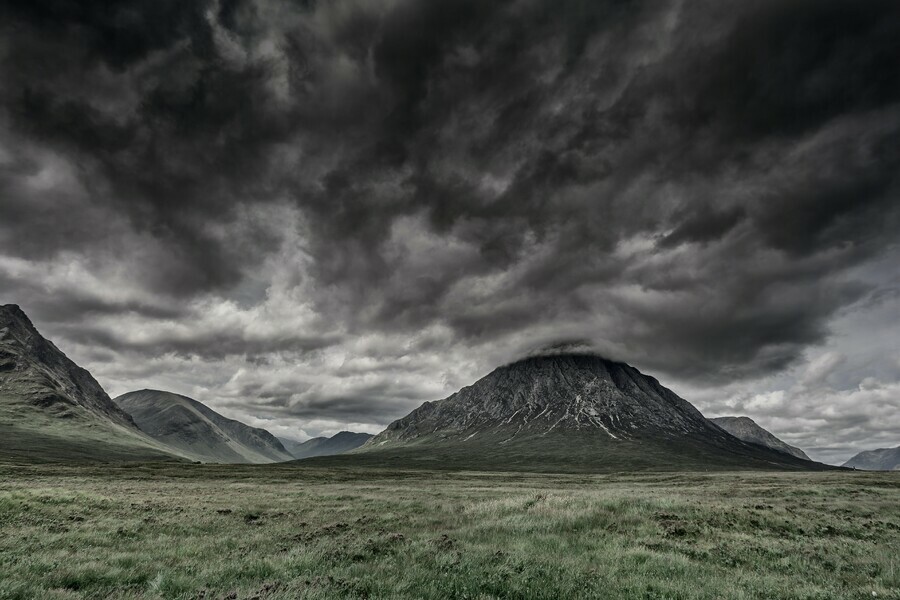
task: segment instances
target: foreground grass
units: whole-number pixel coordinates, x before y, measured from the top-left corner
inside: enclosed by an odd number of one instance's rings
[[[155,465],[128,467],[0,466],[0,599],[67,598],[626,598],[900,598],[900,478],[898,474],[830,473],[750,473],[570,476],[484,473],[354,471],[343,469]]]

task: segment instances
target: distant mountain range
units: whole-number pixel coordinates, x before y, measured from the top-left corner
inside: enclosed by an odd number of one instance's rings
[[[831,468],[808,460],[748,420],[733,435],[725,430],[733,424],[717,425],[656,380],[625,364],[583,354],[536,356],[500,368],[442,401],[427,402],[374,437],[344,432],[330,438],[283,444],[268,432],[226,418],[193,399],[163,391],[145,390],[122,395],[114,403],[87,371],[77,366],[39,333],[18,306],[0,306],[0,455],[25,460],[198,460],[206,462],[270,462],[302,457],[312,462],[401,467],[607,472],[611,471],[697,469],[822,469]]]
[[[28,460],[174,460],[178,455],[141,431],[130,416],[113,402],[89,372],[72,362],[52,343],[41,336],[23,311],[16,305],[0,305],[0,449],[5,455]]]
[[[804,460],[810,460],[808,456],[800,449],[784,442],[746,416],[726,416],[709,419],[727,431],[734,436],[746,442],[758,444],[793,455]]]
[[[279,438],[280,442],[294,458],[300,459],[318,456],[327,456],[341,454],[359,447],[373,437],[371,434],[342,431],[331,437],[317,437],[301,442],[285,438]]]
[[[843,466],[853,468],[864,470],[892,471],[900,469],[900,447],[895,448],[887,448],[861,452],[846,462]]]
[[[132,417],[139,428],[158,441],[192,459],[204,462],[225,463],[264,463],[292,460],[292,456],[272,434],[263,429],[252,427],[238,421],[226,418],[203,404],[191,398],[169,392],[154,390],[142,390],[122,394],[113,401]]]
[[[716,469],[741,468],[790,469],[825,469],[829,467],[762,445],[742,441],[706,418],[689,403],[629,365],[591,355],[574,354],[533,357],[499,368],[470,386],[438,402],[428,402],[392,424],[358,450],[332,460],[404,465],[416,464],[442,468],[503,468],[556,470],[621,471],[641,469]]]
[[[24,312],[16,305],[0,305],[0,455],[30,461],[139,461],[184,460],[224,463],[264,463],[294,460],[294,456],[270,432],[226,418],[194,399],[165,391],[145,390],[130,392],[112,400],[88,371],[78,366],[39,333]],[[307,456],[339,453],[358,446],[372,436],[343,432],[333,438],[306,442],[302,454]]]

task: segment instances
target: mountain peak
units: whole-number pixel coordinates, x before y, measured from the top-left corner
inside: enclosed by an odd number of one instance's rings
[[[382,464],[421,463],[438,469],[446,465],[469,468],[522,468],[534,470],[614,471],[640,469],[757,468],[821,469],[827,467],[752,443],[741,441],[704,417],[693,405],[630,365],[585,352],[556,352],[523,358],[503,366],[441,401],[427,402],[395,422],[364,445],[352,458]]]
[[[264,429],[256,428],[223,416],[201,402],[180,394],[159,390],[146,389],[123,394],[114,400],[120,407],[131,415],[141,430],[157,440],[176,449],[186,456],[206,462],[241,463],[258,463],[284,461],[292,458],[276,437]]]
[[[141,433],[130,416],[115,405],[91,374],[73,362],[51,342],[43,337],[17,304],[0,305],[0,413],[12,414],[17,425],[14,431],[4,432],[4,443],[17,452],[67,457],[95,455],[102,456],[101,446],[106,446],[109,456],[129,456],[173,457]],[[55,440],[41,449],[32,441],[40,437]]]
[[[17,304],[5,304],[0,309],[0,370],[8,372],[6,387],[11,388],[15,379],[16,387],[21,389],[22,397],[32,404],[44,407],[48,412],[63,416],[77,416],[82,410],[94,413],[124,426],[136,429],[132,419],[117,407],[93,377],[84,369],[78,366],[52,343],[41,335],[27,316]]]
[[[549,352],[530,355],[520,358],[509,363],[499,368],[514,367],[524,367],[528,368],[540,364],[550,364],[560,366],[581,364],[588,365],[597,363],[610,364],[626,364],[621,362],[612,360],[595,353],[582,351],[561,351],[559,352]]]
[[[315,437],[302,442],[294,440],[281,438],[280,440],[284,446],[295,458],[300,459],[318,456],[327,456],[345,453],[361,446],[373,437],[371,434],[346,431],[342,431],[331,437]]]
[[[0,328],[6,329],[13,326],[17,326],[29,334],[37,334],[37,331],[30,319],[18,305],[14,304],[7,304],[0,306]]]
[[[843,466],[864,470],[873,470],[896,471],[900,470],[900,446],[893,448],[884,448],[868,451],[864,451],[859,453],[846,462]]]
[[[631,366],[588,353],[566,353],[527,357],[499,368],[474,384],[439,402],[426,403],[408,416],[393,423],[370,444],[414,439],[422,436],[471,437],[485,430],[503,430],[509,432],[509,439],[522,434],[546,434],[555,430],[593,430],[613,441],[650,436],[668,436],[696,432],[708,433],[714,429],[693,406]]]
[[[726,416],[710,419],[715,423],[734,436],[743,441],[758,444],[783,452],[787,453],[804,460],[810,460],[808,456],[800,449],[784,442],[768,431],[760,426],[752,419],[746,416]]]

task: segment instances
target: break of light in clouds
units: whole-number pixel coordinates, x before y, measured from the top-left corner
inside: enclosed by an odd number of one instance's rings
[[[515,357],[558,343],[584,343],[660,378],[710,416],[745,413],[818,460],[839,461],[860,450],[900,444],[900,201],[900,57],[900,3],[797,0],[686,2],[395,0],[278,2],[261,0],[96,2],[11,0],[0,11],[0,301],[20,304],[42,332],[97,377],[112,395],[147,386],[185,393],[248,423],[298,438],[346,429],[373,432],[427,400],[439,399]]]

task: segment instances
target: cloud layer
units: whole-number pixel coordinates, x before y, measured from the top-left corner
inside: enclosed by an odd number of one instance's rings
[[[299,436],[347,427],[374,431],[425,400],[441,397],[505,361],[546,346],[579,339],[696,394],[697,403],[717,412],[716,393],[763,394],[773,385],[799,395],[802,374],[821,353],[857,356],[864,348],[858,331],[836,331],[849,313],[888,314],[898,304],[896,262],[900,215],[900,58],[900,5],[887,1],[644,2],[409,0],[274,2],[259,0],[86,2],[29,0],[3,3],[0,18],[0,279],[3,301],[19,303],[65,350],[88,365],[113,393],[150,385],[187,393],[229,412]],[[833,387],[841,398],[900,380],[898,343],[883,335],[880,351]],[[802,410],[826,416],[814,429],[819,447],[845,444],[842,399],[819,393]],[[732,408],[763,413],[773,407],[734,401]],[[867,425],[852,443],[866,445]]]

